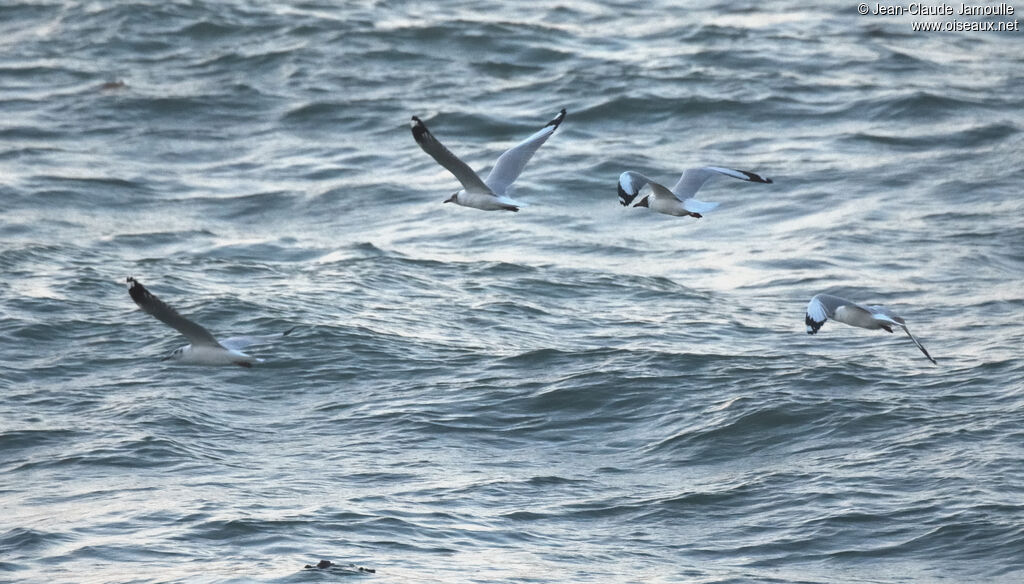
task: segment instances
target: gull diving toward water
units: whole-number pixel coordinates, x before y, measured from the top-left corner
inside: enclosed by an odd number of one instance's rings
[[[746,181],[771,184],[773,180],[751,172],[718,167],[706,167],[687,169],[671,190],[643,175],[632,171],[623,172],[620,176],[618,186],[618,194],[621,206],[630,206],[645,185],[650,185],[651,194],[644,197],[632,207],[648,207],[655,212],[676,216],[691,216],[700,219],[703,214],[717,207],[720,203],[700,201],[691,197],[710,179],[719,176],[726,176]]]
[[[204,327],[182,316],[178,312],[151,293],[139,282],[132,277],[128,277],[129,293],[134,302],[144,311],[178,331],[188,339],[191,344],[178,348],[162,360],[178,361],[185,364],[214,365],[227,365],[232,364],[251,368],[255,363],[264,361],[239,351],[247,346],[290,334],[294,328],[280,334],[234,337],[219,341]]]
[[[469,166],[450,151],[433,136],[423,122],[417,117],[413,115],[411,122],[412,135],[419,146],[437,162],[455,176],[464,187],[443,202],[485,210],[499,210],[518,211],[521,204],[506,196],[509,188],[522,172],[530,159],[555,131],[566,115],[566,110],[562,109],[557,116],[546,124],[543,128],[500,156],[486,179],[482,180]]]
[[[826,294],[818,294],[811,299],[807,307],[805,319],[808,334],[815,335],[828,318],[853,326],[869,329],[882,329],[892,334],[894,325],[902,328],[919,349],[933,364],[937,363],[919,341],[909,330],[903,319],[887,308],[880,306],[863,306],[842,298]]]

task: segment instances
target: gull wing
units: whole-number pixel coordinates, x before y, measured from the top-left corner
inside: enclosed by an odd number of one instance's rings
[[[917,338],[910,332],[908,327],[904,324],[901,326],[906,333],[915,344],[920,350],[932,363],[937,365],[937,361],[933,358],[923,346]]]
[[[708,166],[706,167],[694,168],[685,170],[679,180],[671,190],[677,197],[684,199],[692,197],[709,179],[719,176],[726,176],[750,182],[773,183],[771,179],[762,176],[751,172],[720,167]]]
[[[808,303],[805,314],[806,333],[812,335],[817,333],[827,320],[833,313],[822,300],[822,295],[815,295]]]
[[[896,315],[892,311],[881,306],[870,306],[869,308],[876,319],[891,323],[902,328],[905,332],[919,349],[933,364],[937,364],[936,360],[930,356],[930,355],[920,342],[909,330],[904,319]]]
[[[652,181],[648,177],[633,171],[625,171],[620,175],[617,187],[619,201],[622,206],[629,206],[635,200],[643,186]]]
[[[702,201],[692,198],[688,198],[682,201],[671,191],[659,183],[653,182],[649,182],[652,192],[656,198],[666,199],[680,202],[685,210],[691,213],[695,213],[698,217],[718,207],[720,203]]]
[[[652,194],[657,198],[662,198],[681,202],[669,189],[659,183],[652,181],[648,183],[651,188]]]
[[[134,302],[144,311],[181,333],[194,345],[202,345],[216,347],[222,347],[213,335],[206,329],[200,325],[182,316],[171,307],[151,293],[139,282],[132,277],[128,277],[129,293]]]
[[[536,152],[558,128],[567,113],[564,107],[555,118],[550,121],[541,129],[514,147],[504,152],[497,160],[494,167],[484,181],[494,193],[502,195],[523,171],[527,163]]]
[[[450,151],[433,136],[425,124],[418,117],[413,116],[410,124],[413,137],[422,150],[432,157],[435,161],[454,175],[462,185],[465,190],[470,191],[493,194],[491,190],[469,166]]]
[[[678,200],[672,192],[666,187],[639,173],[632,171],[625,171],[620,176],[618,186],[618,195],[620,204],[624,206],[631,205],[644,186],[650,185],[652,191],[657,196],[667,196],[672,198]]]
[[[817,294],[809,302],[806,310],[805,321],[807,328],[806,332],[811,335],[816,334],[826,321],[834,316],[836,309],[843,306],[859,309],[869,313],[871,312],[855,303],[839,297],[827,294]]]

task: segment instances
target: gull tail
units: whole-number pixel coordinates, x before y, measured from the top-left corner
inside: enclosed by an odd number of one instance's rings
[[[683,203],[684,209],[692,213],[702,214],[712,210],[718,207],[720,203],[714,202],[706,202],[695,199],[686,199]]]
[[[496,197],[502,208],[500,209],[514,212],[518,212],[521,207],[526,206],[524,203],[521,203],[505,196],[498,196]]]

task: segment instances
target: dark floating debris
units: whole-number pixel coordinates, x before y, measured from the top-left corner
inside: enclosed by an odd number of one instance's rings
[[[332,568],[340,571],[360,573],[376,573],[375,569],[368,568],[351,564],[343,565],[337,564],[328,560],[321,560],[315,565],[305,565],[305,569],[330,569]]]

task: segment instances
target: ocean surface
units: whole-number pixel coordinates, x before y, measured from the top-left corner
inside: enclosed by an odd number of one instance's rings
[[[0,4],[0,582],[79,582],[713,583],[1022,582],[1024,571],[1024,32],[913,33],[911,16],[860,16],[854,2],[720,1],[688,7],[671,2],[514,2],[5,1]],[[518,214],[442,205],[459,183],[416,145],[408,127],[413,114],[481,174],[507,148],[539,129],[564,106],[569,115],[517,181]],[[125,290],[128,275],[218,336],[295,332],[251,350],[266,361],[252,369],[177,365],[160,360],[186,340],[136,307]],[[772,185],[722,179],[705,186],[699,197],[722,205],[699,220],[620,207],[615,186],[622,170],[636,170],[671,185],[685,168],[709,164],[749,170],[775,179]],[[805,335],[804,310],[812,295],[827,292],[898,311],[939,364],[929,363],[906,336],[827,323],[817,336]],[[340,567],[305,569],[325,558]]]

